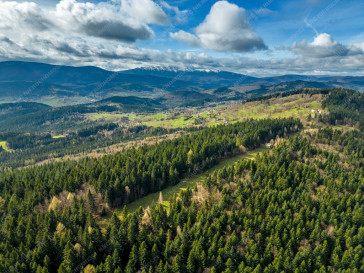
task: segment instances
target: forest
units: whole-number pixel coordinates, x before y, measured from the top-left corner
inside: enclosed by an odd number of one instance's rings
[[[305,128],[300,119],[290,118],[249,120],[228,125],[194,129],[172,139],[133,148],[97,158],[88,157],[24,168],[1,170],[0,175],[0,272],[32,272],[36,273],[57,272],[110,272],[141,273],[246,272],[262,273],[271,272],[364,272],[364,158],[364,134],[360,129],[344,130],[333,128],[330,119],[331,113],[354,107],[359,115],[350,115],[344,111],[342,116],[336,116],[335,125],[360,123],[362,108],[358,94],[335,88],[324,93],[323,105],[331,111],[316,118],[321,127],[313,130]],[[242,159],[205,177],[204,182],[174,194],[167,205],[161,202],[155,206],[141,207],[134,212],[128,212],[126,206],[134,201],[177,184],[190,175],[201,173],[225,159],[270,144],[272,148],[260,153],[255,159]],[[112,124],[80,131],[74,135],[74,141],[85,140],[103,130],[119,131],[118,127]],[[24,138],[9,134],[7,139],[14,149],[24,147]],[[37,141],[52,141],[49,136],[29,135]],[[99,224],[102,219],[108,224],[103,229]],[[120,214],[115,213],[117,208],[123,208]],[[339,105],[341,99],[347,103]]]
[[[0,159],[1,165],[0,169],[9,168],[25,167],[50,158],[60,158],[69,155],[81,154],[83,155],[92,152],[93,150],[105,147],[118,143],[126,143],[129,141],[135,141],[151,137],[161,136],[174,133],[178,131],[189,132],[199,130],[199,128],[168,129],[159,127],[155,128],[142,125],[130,127],[121,127],[117,124],[113,123],[105,123],[107,124],[96,125],[81,129],[69,132],[66,137],[62,135],[60,138],[54,138],[50,133],[30,132],[31,133],[18,132],[0,133],[0,139],[6,141],[9,148],[16,152],[12,153],[0,152]]]

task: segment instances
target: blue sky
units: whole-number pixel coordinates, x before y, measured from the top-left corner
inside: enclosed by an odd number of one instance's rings
[[[78,0],[42,0],[13,2],[0,0],[0,60],[21,60],[73,65],[93,65],[112,70],[120,70],[138,67],[161,66],[171,66],[181,68],[226,70],[249,75],[262,76],[288,74],[347,75],[364,75],[364,1],[356,0],[265,0],[261,1],[233,0],[226,1],[200,0],[113,0],[106,1]]]

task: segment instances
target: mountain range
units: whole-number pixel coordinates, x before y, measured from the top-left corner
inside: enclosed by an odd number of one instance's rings
[[[47,98],[65,102],[61,105],[70,104],[87,103],[108,98],[114,96],[135,96],[160,100],[162,102],[168,100],[182,101],[187,104],[191,100],[240,99],[251,96],[302,88],[318,88],[341,87],[355,89],[359,91],[364,91],[364,77],[349,77],[345,76],[323,77],[299,75],[287,75],[261,78],[223,71],[200,71],[158,67],[146,69],[142,68],[113,72],[90,66],[80,67],[62,66],[40,63],[11,61],[7,62],[0,62],[0,99],[9,102],[30,101],[47,102]],[[220,88],[224,88],[230,92],[213,92]]]

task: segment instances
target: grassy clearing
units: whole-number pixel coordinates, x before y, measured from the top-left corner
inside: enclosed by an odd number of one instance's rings
[[[205,177],[213,172],[233,164],[238,161],[242,159],[253,159],[261,152],[265,151],[265,148],[259,148],[237,156],[222,161],[218,164],[210,169],[202,173],[193,176],[182,181],[178,184],[167,188],[162,190],[163,200],[164,200],[163,204],[165,207],[169,207],[169,201],[172,195],[195,185],[203,182]],[[155,205],[158,201],[160,192],[155,192],[157,193],[150,194],[131,203],[127,205],[127,212],[134,212],[140,207],[146,208],[146,207]],[[107,216],[102,218],[98,218],[97,221],[100,226],[102,230],[106,230],[111,214]],[[116,214],[121,218],[122,208],[120,208],[115,210]]]
[[[178,118],[174,119],[158,120],[153,120],[142,122],[145,125],[155,127],[175,128],[181,128],[189,126],[192,126],[195,118],[187,119],[183,116]]]
[[[14,150],[8,148],[7,146],[7,142],[5,141],[0,141],[0,147],[2,147],[5,151],[10,152],[14,152]]]
[[[96,121],[100,119],[109,120],[119,119],[124,118],[129,116],[126,114],[119,114],[101,113],[90,113],[92,114],[87,114],[87,118],[93,121]]]
[[[231,165],[240,160],[246,158],[250,159],[254,159],[257,154],[265,150],[264,148],[259,148],[241,155],[236,156],[232,158],[224,160],[212,168],[200,174],[195,175],[192,177],[184,180],[178,184],[167,188],[162,191],[164,201],[163,204],[167,206],[169,205],[169,201],[172,195],[180,191],[189,188],[187,187],[192,187],[199,183],[203,182],[206,176],[214,172],[227,166]],[[133,212],[140,207],[146,208],[147,206],[151,206],[157,203],[159,196],[159,192],[148,195],[131,203],[127,207],[128,212]],[[119,209],[115,211],[119,214],[123,210]]]
[[[54,139],[65,138],[65,135],[56,135],[52,137]]]
[[[341,130],[344,132],[346,132],[358,129],[358,128],[352,126],[346,125],[334,125],[336,126],[331,126],[332,129]]]
[[[238,117],[243,119],[250,118],[258,119],[267,118],[282,118],[291,117],[300,118],[304,117],[305,118],[309,115],[313,116],[314,114],[319,112],[324,113],[321,106],[321,95],[308,96],[306,95],[294,95],[289,97],[281,98],[275,98],[270,100],[259,102],[254,102],[245,104],[239,109],[238,113]],[[234,115],[230,115],[232,116],[227,117],[234,117]]]

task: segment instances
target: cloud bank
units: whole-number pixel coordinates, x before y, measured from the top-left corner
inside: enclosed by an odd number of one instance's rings
[[[335,40],[327,33],[323,33],[318,35],[317,35],[311,43],[308,43],[307,40],[303,40],[300,42],[295,42],[291,48],[292,51],[300,55],[311,57],[319,58],[337,56],[344,56],[348,54],[350,50]]]
[[[116,42],[103,43],[102,41],[91,41],[77,37],[68,37],[67,41],[55,35],[46,36],[34,35],[23,35],[21,42],[14,41],[4,36],[0,36],[0,55],[3,60],[11,60],[38,61],[55,64],[78,65],[92,65],[111,70],[120,70],[141,67],[164,66],[171,66],[183,69],[207,69],[212,70],[216,69],[259,76],[266,75],[291,74],[342,75],[344,71],[352,75],[359,75],[364,67],[364,44],[355,45],[357,55],[333,56],[323,58],[300,56],[293,58],[273,58],[265,60],[261,60],[251,57],[235,56],[235,58],[226,57],[222,58],[216,58],[204,53],[178,52],[170,50],[164,51],[153,49],[140,48],[134,45],[120,44]]]
[[[259,76],[286,74],[314,74],[318,75],[341,74],[361,75],[364,68],[364,43],[346,45],[336,40],[327,33],[319,34],[311,40],[301,40],[279,50],[267,50],[252,54],[240,54],[240,52],[253,51],[266,48],[265,43],[253,30],[247,19],[245,10],[226,1],[220,1],[215,3],[204,20],[194,29],[193,33],[181,30],[172,33],[163,42],[174,39],[181,40],[195,47],[192,52],[154,49],[136,45],[135,41],[152,39],[157,35],[153,32],[165,27],[168,34],[173,27],[171,23],[171,15],[179,16],[186,15],[186,11],[182,11],[164,1],[140,0],[118,0],[98,3],[80,2],[76,0],[62,0],[53,7],[45,7],[29,2],[0,1],[0,61],[12,60],[33,61],[69,65],[92,65],[111,70],[119,70],[139,67],[162,66],[170,66],[193,69],[217,69]],[[203,49],[218,51],[225,54],[206,53]],[[158,24],[157,30],[153,29]]]

